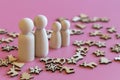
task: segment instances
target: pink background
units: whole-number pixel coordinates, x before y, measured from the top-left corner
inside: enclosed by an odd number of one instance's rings
[[[120,21],[120,10],[119,12],[120,4],[120,0],[46,0],[1,0],[0,3],[0,28],[4,28],[8,30],[8,32],[17,32],[19,31],[18,27],[18,23],[21,18],[28,17],[33,19],[36,15],[41,14],[46,15],[48,18],[49,22],[47,28],[47,29],[51,29],[51,25],[57,17],[65,17],[69,19],[71,19],[73,16],[78,15],[81,13],[85,13],[89,15],[91,17],[97,16],[98,17],[108,17],[112,20],[108,23],[103,23],[104,27],[104,29],[100,30],[104,33],[107,33],[105,28],[113,25],[116,26],[118,32],[120,29],[119,30]],[[21,73],[29,70],[28,69],[31,65],[31,67],[37,65],[44,69],[44,71],[39,74],[41,75],[34,75],[34,80],[81,80],[119,80],[120,76],[120,63],[118,62],[113,61],[113,63],[112,64],[104,65],[98,65],[98,67],[92,70],[79,67],[78,65],[84,61],[89,61],[87,62],[93,61],[98,63],[99,58],[96,57],[91,53],[98,48],[94,47],[91,47],[90,50],[85,58],[76,65],[66,65],[75,69],[75,73],[73,74],[68,75],[63,72],[62,73],[56,72],[54,73],[45,71],[44,67],[44,63],[40,63],[39,60],[40,59],[37,59],[34,61],[26,64],[23,68]],[[105,40],[101,40],[97,37],[89,37],[88,33],[93,30],[91,27],[92,24],[88,24],[87,26],[89,26],[84,30],[82,30],[86,33],[84,35],[74,36],[71,37],[71,45],[68,47],[63,48],[56,50],[50,50],[49,55],[49,57],[63,57],[68,58],[72,56],[75,53],[76,47],[72,46],[73,41],[76,40],[98,40],[103,41]],[[107,57],[112,60],[115,59],[113,58],[119,54],[113,53],[111,52],[109,48],[119,41],[115,38],[115,34],[111,34],[112,38],[112,39],[107,41],[107,48],[100,48],[106,51],[106,57]],[[19,80],[19,76],[12,78],[6,75],[6,72],[10,69],[5,67],[0,67],[0,80]],[[12,54],[16,56],[17,56],[17,51],[13,51],[9,53],[4,52],[0,52],[0,58],[5,58],[7,55]],[[17,45],[17,40],[14,41],[16,42],[11,43],[9,44]],[[75,28],[74,25],[76,25],[72,23],[71,26],[71,28]],[[3,43],[1,46],[4,45]]]

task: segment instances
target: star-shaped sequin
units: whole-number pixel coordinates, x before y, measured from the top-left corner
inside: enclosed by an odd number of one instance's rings
[[[9,43],[14,41],[14,39],[12,38],[2,38],[1,40],[0,38],[0,43]]]
[[[7,68],[8,64],[8,60],[6,59],[0,59],[0,66],[6,66]]]
[[[93,24],[92,28],[93,27],[95,29],[100,29],[104,27],[100,24]]]
[[[67,63],[70,64],[76,64],[78,61],[83,59],[84,58],[81,53],[82,52],[76,52],[76,54],[72,56],[72,57],[67,59]]]
[[[80,47],[80,46],[85,45],[85,41],[80,40],[80,41],[75,40],[73,43],[73,45]]]
[[[120,55],[119,55],[113,59],[116,61],[120,61]]]
[[[62,66],[60,69],[60,72],[64,71],[68,74],[70,74],[75,73],[75,72],[74,68],[71,68],[66,66]]]
[[[32,76],[30,76],[32,75],[26,72],[22,73],[22,74],[20,78],[22,80],[30,80],[34,77]]]
[[[111,28],[107,28],[107,31],[110,33],[115,33],[116,32],[116,28],[114,27],[109,27]]]
[[[88,47],[81,47],[76,49],[77,52],[81,52],[81,54],[84,53],[87,53],[89,49]],[[87,54],[83,55],[85,56]]]
[[[19,33],[13,32],[9,33],[6,34],[10,37],[11,37],[15,38],[19,36]]]
[[[10,63],[14,62],[18,59],[16,58],[11,54],[12,55],[8,55],[7,58],[9,63]]]
[[[5,51],[9,52],[13,50],[17,49],[17,47],[8,45],[2,47],[2,51]]]
[[[97,63],[93,62],[89,62],[89,63],[85,61],[81,64],[79,65],[86,68],[91,68],[92,69],[96,67],[97,67]]]
[[[90,32],[89,35],[92,36],[100,36],[102,33],[100,31],[96,30],[97,31]]]
[[[6,34],[8,32],[4,29],[0,29],[0,34]]]
[[[11,69],[10,67],[10,70],[6,73],[12,77],[16,76],[20,73],[17,72],[21,70],[20,69],[14,66],[13,65]]]
[[[70,34],[73,35],[80,35],[84,33],[84,32],[81,31],[83,30],[76,29],[72,29],[71,31],[70,29]]]
[[[114,45],[116,46],[111,47],[111,51],[113,52],[120,53],[120,45],[118,44]]]
[[[116,38],[119,39],[120,39],[120,34],[116,34]]]
[[[86,25],[77,23],[76,26],[78,28],[83,29],[87,26]]]
[[[104,17],[100,18],[100,21],[103,22],[109,22],[110,20],[110,19],[106,17]]]
[[[33,67],[32,67],[28,70],[30,70],[30,73],[34,74],[38,74],[43,70],[37,66]]]
[[[100,18],[98,17],[94,17],[89,20],[92,22],[99,22],[100,20]]]
[[[103,34],[99,37],[102,39],[106,40],[111,39],[111,36],[107,34]]]
[[[82,13],[80,14],[80,18],[84,19],[82,18],[88,18],[90,17],[86,14]]]
[[[104,42],[99,41],[95,43],[96,46],[100,48],[102,47],[106,47],[106,43]]]
[[[96,50],[96,51],[92,53],[94,54],[98,57],[101,56],[105,56],[105,51],[100,50]]]
[[[99,61],[101,65],[102,64],[108,64],[112,62],[112,61],[105,57],[101,57]]]
[[[89,46],[90,46],[90,47],[95,45],[95,41],[87,40],[85,44]]]
[[[57,64],[49,63],[51,64],[46,64],[46,66],[45,66],[47,71],[51,71],[54,72],[59,69],[58,65]]]
[[[78,16],[74,16],[72,19],[73,22],[77,22],[81,20],[82,19]]]

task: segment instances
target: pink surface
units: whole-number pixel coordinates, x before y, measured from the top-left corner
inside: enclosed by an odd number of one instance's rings
[[[2,0],[0,3],[0,28],[5,28],[10,32],[17,32],[19,31],[18,26],[18,22],[21,18],[28,17],[32,18],[33,20],[34,16],[35,16],[39,14],[43,14],[47,16],[49,21],[49,23],[47,27],[47,29],[51,29],[51,25],[56,18],[59,17],[66,17],[70,19],[74,16],[77,15],[79,15],[81,13],[85,13],[89,15],[90,15],[90,17],[96,16],[101,17],[108,17],[112,20],[108,23],[107,24],[103,23],[104,27],[106,27],[101,31],[104,33],[106,33],[106,29],[105,28],[111,26],[113,25],[117,27],[117,31],[119,31],[120,19],[119,17],[120,13],[119,9],[120,7],[120,0],[46,0],[20,0]],[[41,75],[35,75],[34,80],[119,80],[120,76],[120,63],[118,62],[113,62],[112,64],[104,65],[100,65],[96,68],[92,70],[90,69],[88,69],[82,68],[78,66],[81,62],[85,60],[89,62],[92,61],[94,61],[98,63],[99,58],[97,58],[91,53],[96,49],[98,49],[95,47],[91,47],[90,50],[85,58],[76,65],[66,65],[75,68],[75,73],[73,74],[68,75],[63,72],[64,73],[54,72],[56,73],[48,72],[44,71],[39,74]],[[101,40],[97,37],[89,37],[88,34],[91,31],[89,30],[93,31],[93,29],[91,27],[92,24],[88,24],[88,27],[84,30],[85,34],[80,36],[72,36],[71,39],[71,45],[68,47],[63,48],[56,50],[50,50],[49,55],[49,57],[64,57],[66,58],[72,56],[75,52],[76,47],[72,46],[72,42],[75,40],[98,40],[103,41],[105,40]],[[107,57],[113,60],[115,56],[119,55],[118,54],[112,53],[109,48],[119,41],[118,39],[117,41],[114,35],[116,34],[112,34],[112,39],[107,41],[107,48],[100,48],[106,51],[106,57]],[[6,72],[10,69],[5,67],[0,67],[0,80],[19,80],[19,76],[12,78],[6,75]],[[27,63],[23,68],[21,73],[29,70],[27,69],[31,66],[37,65],[44,69],[44,63],[40,63],[38,58],[35,61]],[[16,56],[17,56],[17,52],[15,51],[13,51],[9,53],[4,52],[0,52],[0,58],[5,58],[6,55],[12,54]],[[17,40],[14,42],[10,44],[18,45],[17,44]],[[73,25],[72,23],[71,28],[74,28],[74,24]],[[2,37],[1,35],[0,38]]]

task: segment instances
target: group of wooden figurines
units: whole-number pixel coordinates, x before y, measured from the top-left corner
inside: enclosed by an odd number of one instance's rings
[[[38,58],[45,57],[48,55],[49,51],[49,47],[55,49],[57,49],[63,46],[69,46],[70,42],[70,32],[69,30],[70,26],[70,22],[67,20],[63,20],[60,22],[57,21],[52,24],[52,29],[53,31],[49,42],[48,41],[47,34],[45,28],[47,25],[48,21],[46,17],[47,16],[41,15],[39,15],[35,17],[34,20],[33,20],[29,18],[22,18],[24,19],[20,20],[19,24],[19,27],[21,31],[21,32],[18,38],[18,57],[19,61],[26,62],[31,61],[35,59],[35,57],[40,57]],[[35,25],[36,28],[35,33],[33,33],[33,29]],[[48,43],[50,42],[50,44]]]

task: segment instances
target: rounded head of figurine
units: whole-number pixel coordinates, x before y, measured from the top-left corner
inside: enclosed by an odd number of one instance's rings
[[[24,19],[20,20],[19,25],[19,27],[22,33],[28,33],[32,31],[34,27],[34,23],[33,23],[32,19],[28,18],[22,18]]]
[[[34,25],[35,25],[37,29],[42,29],[47,26],[48,21],[46,16],[42,15],[39,15],[35,17],[34,20]]]
[[[62,29],[62,30],[66,30],[70,28],[70,22],[67,20],[63,20],[61,21]]]
[[[52,30],[55,31],[60,31],[61,29],[61,24],[60,23],[56,21],[56,23],[55,21],[52,25]]]

